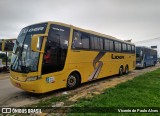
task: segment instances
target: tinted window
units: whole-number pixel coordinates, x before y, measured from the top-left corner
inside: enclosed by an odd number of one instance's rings
[[[73,38],[72,48],[76,48],[85,49],[89,49],[89,38],[90,38],[88,34],[82,32],[74,31]]]
[[[82,48],[89,49],[89,36],[87,34],[83,33],[81,35],[82,47]]]
[[[72,48],[82,48],[82,46],[81,33],[80,32],[74,31],[73,38]]]
[[[99,48],[98,39],[95,35],[93,38],[94,45],[95,45],[93,49],[94,49],[98,50]]]
[[[91,49],[96,50],[103,50],[103,39],[99,37],[95,36],[91,36]]]
[[[103,39],[102,38],[98,38],[99,42],[99,49],[102,50],[103,50]]]
[[[91,49],[95,49],[95,45],[94,38],[93,36],[90,37]]]
[[[110,51],[114,51],[114,48],[113,41],[110,41]]]
[[[135,51],[135,46],[132,46],[132,53],[136,52]]]
[[[43,60],[42,73],[43,74],[51,73],[59,71],[61,71],[64,67],[65,62],[67,53],[68,45],[69,36],[70,32],[70,28],[66,27],[65,27],[58,25],[57,25],[54,24],[50,26],[50,28],[48,38],[46,44],[44,56]]]
[[[115,51],[120,52],[121,52],[121,43],[119,42],[114,41],[116,42],[114,42],[115,46]]]
[[[128,51],[129,52],[131,52],[131,45],[127,45]]]
[[[112,40],[104,39],[104,49],[109,51],[113,51],[113,41]]]
[[[124,44],[123,42],[122,47],[122,51],[126,52],[127,50],[127,44]]]

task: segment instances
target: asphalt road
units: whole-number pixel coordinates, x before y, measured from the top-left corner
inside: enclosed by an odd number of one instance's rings
[[[18,107],[32,103],[32,102],[40,99],[39,96],[31,93],[29,93],[25,91],[15,87],[11,84],[9,77],[8,78],[2,79],[0,79],[0,107],[6,107],[10,106],[11,107]]]
[[[0,73],[0,107],[19,107],[33,103],[35,103],[42,99],[43,98],[49,97],[53,95],[58,93],[62,93],[63,91],[64,90],[50,92],[45,94],[38,94],[30,93],[15,87],[11,84],[9,77],[9,72],[8,74],[4,74]]]
[[[4,80],[0,80],[0,104],[3,103],[1,102],[6,100],[10,97],[14,95],[18,94],[22,92],[23,91],[17,88],[12,85],[9,79],[2,79]]]

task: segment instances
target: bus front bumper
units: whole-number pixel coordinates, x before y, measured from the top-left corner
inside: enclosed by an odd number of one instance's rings
[[[137,63],[136,66],[136,68],[143,68],[143,65],[139,63]]]
[[[14,86],[29,92],[34,93],[43,93],[42,89],[40,85],[41,81],[40,83],[41,80],[34,81],[30,81],[26,82],[25,80],[25,82],[16,80],[11,77],[10,76],[10,80],[11,82]]]

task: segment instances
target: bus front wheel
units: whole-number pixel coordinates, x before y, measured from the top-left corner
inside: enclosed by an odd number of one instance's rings
[[[80,83],[80,77],[77,73],[73,73],[71,74],[70,74],[67,80],[67,89],[70,89],[71,90],[76,88],[76,86],[77,88]]]
[[[144,63],[143,68],[146,68],[146,63]]]

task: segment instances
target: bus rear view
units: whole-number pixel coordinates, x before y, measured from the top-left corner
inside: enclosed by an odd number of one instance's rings
[[[136,68],[144,68],[150,66],[155,66],[157,63],[157,50],[154,50],[150,48],[142,46],[137,46],[136,49]]]

